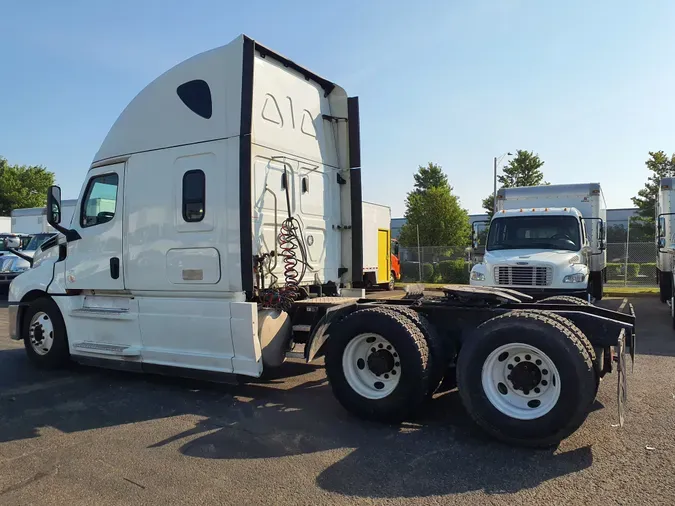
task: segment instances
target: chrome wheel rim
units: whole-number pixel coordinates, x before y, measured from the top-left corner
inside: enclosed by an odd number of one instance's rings
[[[514,419],[531,420],[542,417],[551,411],[559,399],[561,388],[559,373],[554,363],[544,352],[533,346],[522,343],[509,343],[494,350],[484,362],[482,370],[482,385],[487,398],[497,410]]]
[[[374,400],[384,398],[391,394],[399,384],[401,375],[401,366],[399,354],[390,342],[378,334],[372,333],[365,333],[355,336],[347,345],[343,353],[342,362],[343,370],[346,381],[355,392],[363,397]]]
[[[29,337],[31,346],[34,352],[41,356],[47,355],[53,346],[54,336],[54,328],[53,323],[49,315],[44,312],[37,312],[31,319],[29,327]]]

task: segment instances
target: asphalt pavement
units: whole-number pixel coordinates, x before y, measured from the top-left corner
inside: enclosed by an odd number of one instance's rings
[[[468,418],[455,391],[439,395],[424,408],[417,420],[397,427],[364,422],[351,417],[333,398],[321,365],[288,362],[275,378],[238,385],[223,385],[79,367],[57,372],[38,371],[29,364],[21,344],[8,340],[6,328],[7,309],[0,309],[0,505],[13,505],[276,504],[526,504],[675,504],[675,339],[668,308],[652,296],[633,299],[638,320],[638,353],[633,374],[629,374],[629,405],[624,428],[617,427],[616,374],[603,380],[595,407],[583,427],[554,450],[517,449],[488,439]]]

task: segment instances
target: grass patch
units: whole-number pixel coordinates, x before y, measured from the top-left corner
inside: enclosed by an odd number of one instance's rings
[[[629,286],[625,287],[621,286],[617,286],[605,285],[604,290],[605,294],[609,295],[618,294],[629,294],[633,295],[640,294],[659,294],[659,287],[633,287]]]
[[[640,294],[655,294],[659,293],[659,287],[653,287],[627,286],[617,285],[609,282],[604,286],[604,291],[606,295],[625,294],[635,295]],[[423,283],[426,289],[438,289],[449,284],[447,283]],[[419,284],[417,283],[396,283],[396,288],[403,289],[406,285]]]

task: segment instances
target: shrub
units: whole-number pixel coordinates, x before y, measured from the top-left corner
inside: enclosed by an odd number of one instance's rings
[[[402,281],[407,282],[419,281],[419,262],[402,262],[401,267],[401,275]]]
[[[432,264],[428,263],[424,263],[422,266],[422,276],[424,281],[426,282],[433,283],[434,281],[434,268]]]
[[[457,259],[455,260],[447,260],[443,261],[438,264],[438,269],[440,276],[442,282],[454,284],[468,284],[469,280],[469,273],[465,261],[462,259]]]
[[[607,274],[609,279],[619,278],[619,277],[623,276],[623,265],[625,264],[619,263],[607,263]]]
[[[640,273],[640,264],[636,263],[628,263],[627,266],[627,276],[630,278],[637,278]]]
[[[641,263],[639,272],[641,276],[645,276],[649,279],[656,279],[656,262],[649,262],[647,263]]]

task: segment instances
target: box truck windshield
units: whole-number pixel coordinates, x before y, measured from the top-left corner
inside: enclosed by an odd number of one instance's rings
[[[498,218],[493,221],[488,232],[487,251],[515,249],[543,249],[577,251],[581,249],[580,229],[578,220],[572,216],[517,216],[519,217]]]

